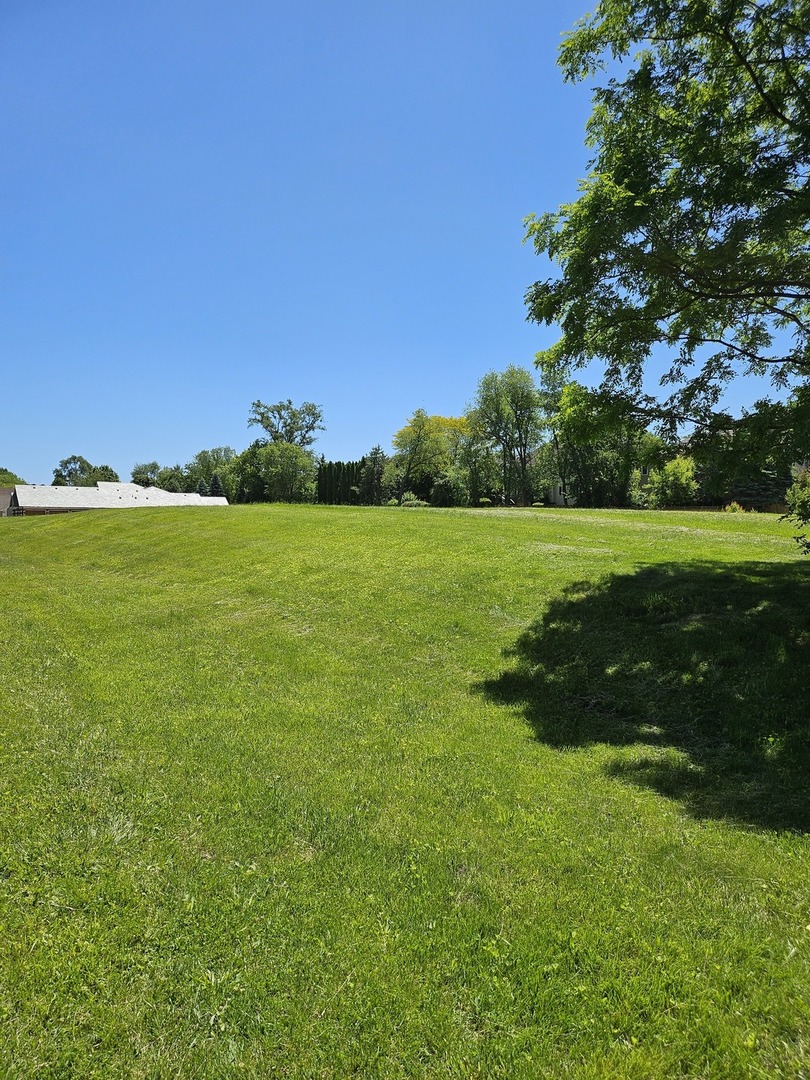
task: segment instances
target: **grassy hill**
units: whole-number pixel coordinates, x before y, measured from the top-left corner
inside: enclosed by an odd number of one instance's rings
[[[810,677],[810,559],[802,561],[785,525],[768,516],[584,511],[451,511],[289,507],[126,511],[0,521],[0,795],[0,1075],[11,1077],[798,1077],[810,1073],[810,809],[807,796]]]

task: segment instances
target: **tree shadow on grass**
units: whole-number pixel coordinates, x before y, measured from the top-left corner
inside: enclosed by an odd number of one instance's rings
[[[489,700],[522,708],[538,739],[559,749],[599,743],[636,748],[633,753],[619,753],[607,768],[609,774],[677,799],[696,817],[722,818],[757,827],[810,832],[810,802],[807,785],[810,769],[810,560],[806,563],[664,564],[592,583],[572,584],[505,654],[511,665],[499,676],[476,686]]]

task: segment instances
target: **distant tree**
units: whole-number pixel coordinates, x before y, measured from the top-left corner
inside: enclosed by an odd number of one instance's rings
[[[718,418],[715,423],[695,432],[689,440],[689,454],[695,458],[702,499],[711,503],[738,502],[745,507],[759,507],[785,503],[786,492],[792,481],[791,471],[798,462],[810,461],[810,385],[796,388],[783,402],[759,401],[731,425]]]
[[[275,442],[261,448],[259,454],[264,478],[266,498],[270,501],[294,502],[309,502],[314,498],[315,478],[316,468],[314,455],[298,444]]]
[[[392,441],[395,452],[393,458],[398,478],[398,499],[407,490],[423,501],[430,501],[432,489],[437,480],[457,464],[463,439],[469,429],[466,417],[446,417],[428,414],[422,409],[417,409],[402,429],[395,433]]]
[[[156,461],[145,463],[139,463],[134,466],[131,473],[131,481],[144,487],[157,486],[157,476],[160,469],[160,464]]]
[[[401,489],[397,494],[400,499],[405,490],[411,491],[422,500],[428,496],[434,478],[441,470],[443,463],[444,449],[440,442],[432,437],[434,425],[425,410],[420,408],[416,410],[404,427],[395,433],[392,441],[395,452],[394,457],[400,471],[400,483]]]
[[[468,506],[470,501],[469,471],[462,466],[458,465],[452,465],[433,479],[430,495],[430,504],[439,507]]]
[[[387,456],[380,446],[376,445],[364,458],[360,477],[359,494],[361,503],[368,505],[381,505],[383,501],[383,481]]]
[[[186,490],[196,491],[201,480],[210,488],[214,473],[219,473],[221,478],[236,455],[235,450],[228,446],[200,450],[184,467],[183,471],[185,478]]]
[[[646,430],[634,411],[633,402],[620,395],[610,395],[603,391],[591,390],[576,382],[568,382],[561,386],[553,380],[543,383],[542,399],[550,436],[551,459],[556,474],[555,481],[581,506],[629,506],[634,470],[640,466],[663,463],[667,455],[665,443]]]
[[[78,455],[74,455],[60,461],[53,473],[53,486],[94,486],[100,481],[119,482],[119,475],[108,465],[93,466],[85,457]]]
[[[93,478],[93,483],[98,483],[99,481],[120,483],[120,476],[107,464],[95,467]]]
[[[94,468],[87,459],[79,455],[73,455],[61,460],[53,473],[53,486],[86,486],[93,483],[89,478]]]
[[[400,500],[405,490],[422,489],[415,493],[422,496],[428,493],[433,474],[439,467],[435,451],[436,447],[431,447],[428,415],[424,409],[417,409],[404,427],[395,433],[392,441],[394,449],[394,460],[398,468],[400,487],[397,495]]]
[[[229,466],[229,475],[233,488],[233,495],[234,501],[241,503],[265,502],[265,489],[258,452],[266,444],[265,440],[256,440],[238,455]]]
[[[231,447],[223,446],[199,451],[186,465],[160,466],[157,461],[136,464],[132,471],[132,481],[147,487],[152,485],[171,492],[198,492],[201,483],[210,491],[214,474],[217,474],[221,491],[229,499],[233,497],[233,487],[230,466],[236,457],[236,453]]]
[[[209,493],[212,497],[224,497],[226,493],[220,477],[218,473],[214,472],[211,477]]]
[[[4,468],[0,468],[0,487],[12,487],[18,484],[25,484],[25,481],[11,471]]]
[[[182,492],[187,490],[185,477],[183,468],[179,464],[173,466],[160,468],[156,476],[156,486],[166,491],[177,493]]]
[[[398,502],[406,490],[403,481],[403,471],[395,455],[389,456],[384,466],[382,481],[383,503],[388,504],[391,500]]]
[[[532,375],[528,370],[510,365],[504,372],[488,372],[479,382],[474,406],[470,414],[471,422],[500,450],[503,494],[508,498],[515,497],[526,503],[531,502],[530,466],[532,455],[540,444],[543,428],[540,394]]]
[[[477,424],[474,410],[466,418],[468,424],[458,447],[457,466],[464,472],[464,485],[467,495],[467,501],[475,507],[481,498],[490,498],[502,491],[502,472],[491,442]]]
[[[293,444],[257,440],[235,458],[230,467],[236,491],[236,502],[307,502],[314,500],[317,464],[314,455],[303,447]]]
[[[365,459],[347,462],[339,461],[327,461],[322,455],[317,464],[317,479],[316,484],[317,502],[324,504],[339,505],[356,504],[361,501],[360,489]]]
[[[313,403],[304,401],[300,406],[295,406],[291,400],[287,400],[268,405],[259,400],[253,402],[248,420],[248,426],[260,426],[267,434],[271,442],[283,443],[306,448],[312,445],[316,438],[315,432],[324,430],[322,409]]]
[[[196,489],[197,494],[204,497],[208,497],[209,493],[209,489],[205,479],[201,478],[198,482]]]
[[[325,456],[322,453],[318,459],[316,487],[317,501],[322,504],[334,504],[335,500],[334,495],[334,476],[333,463],[326,460]]]

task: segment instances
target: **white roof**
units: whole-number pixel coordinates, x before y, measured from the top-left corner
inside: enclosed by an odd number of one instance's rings
[[[228,506],[226,497],[201,496],[196,493],[176,493],[153,487],[144,487],[134,483],[100,482],[94,487],[83,487],[40,485],[16,485],[15,489],[20,507],[24,509],[71,510],[128,508],[150,506]]]

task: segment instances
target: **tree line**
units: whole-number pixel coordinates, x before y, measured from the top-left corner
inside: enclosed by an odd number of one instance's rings
[[[226,496],[232,503],[276,502],[371,505],[429,505],[438,507],[543,504],[554,490],[555,502],[583,507],[650,507],[739,504],[743,508],[761,509],[786,504],[789,490],[804,481],[795,466],[806,459],[807,449],[800,434],[807,429],[810,402],[799,392],[780,403],[762,402],[729,427],[695,431],[687,440],[667,438],[653,431],[631,397],[560,379],[541,366],[539,380],[527,369],[511,365],[501,372],[488,371],[479,382],[474,400],[459,416],[447,417],[417,409],[394,435],[389,453],[377,444],[355,461],[330,461],[312,449],[318,433],[324,429],[322,408],[309,401],[296,406],[290,399],[269,405],[254,400],[247,422],[263,432],[241,454],[227,446],[201,450],[188,463],[166,466],[152,460],[134,465],[131,481],[172,491]],[[108,465],[96,466],[76,454],[60,462],[54,472],[54,484],[85,485],[119,478]]]
[[[735,502],[760,507],[785,501],[800,528],[810,523],[810,116],[809,0],[713,0],[681,4],[664,0],[603,0],[562,41],[558,62],[568,82],[605,78],[595,86],[587,136],[593,155],[576,201],[526,220],[527,239],[557,266],[553,275],[528,287],[528,319],[560,329],[559,341],[538,355],[540,386],[520,367],[483,376],[474,404],[459,417],[431,416],[418,409],[395,435],[390,455],[377,446],[355,463],[317,461],[310,448],[323,416],[313,403],[253,403],[249,422],[266,433],[239,455],[229,448],[202,451],[185,466],[138,465],[132,478],[183,491],[221,485],[233,502],[271,499],[476,505],[541,501],[549,485],[581,507]],[[722,409],[723,390],[736,377],[769,374],[784,400],[763,400],[737,418]],[[53,482],[84,483],[112,472],[76,458],[61,462]],[[651,359],[670,357],[659,399],[644,390]],[[576,371],[596,362],[604,368],[602,385],[592,390],[575,381]]]

